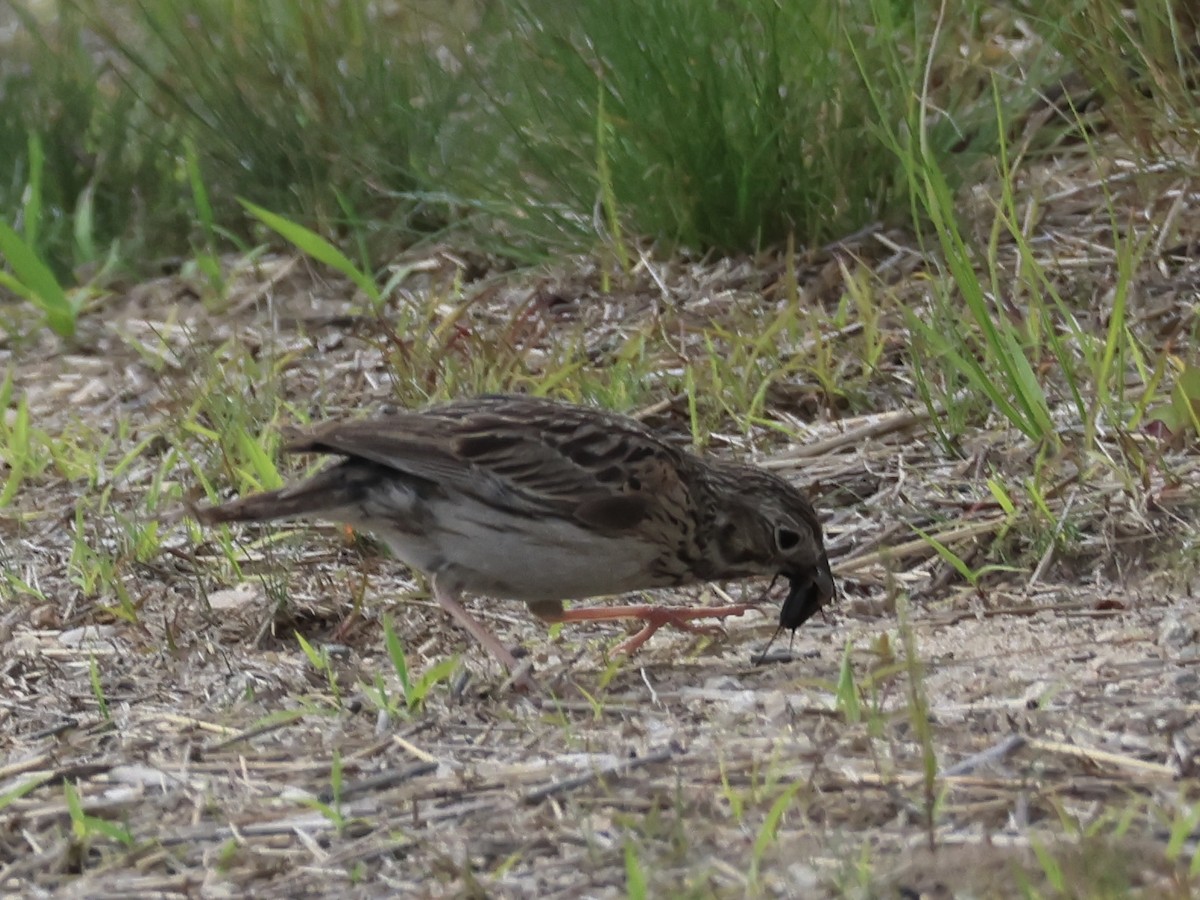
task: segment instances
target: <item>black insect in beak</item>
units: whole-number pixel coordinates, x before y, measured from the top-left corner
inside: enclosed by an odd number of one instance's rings
[[[802,573],[783,573],[788,580],[790,589],[781,607],[779,626],[763,652],[753,661],[760,665],[768,660],[767,654],[771,645],[783,629],[790,629],[794,640],[795,631],[835,598],[836,590],[827,558],[823,557],[816,568]]]
[[[787,628],[794,632],[817,612],[833,600],[835,595],[835,590],[832,577],[827,560],[822,560],[823,565],[820,569],[799,576],[794,574],[788,576],[790,590],[782,605],[780,613],[780,629]]]

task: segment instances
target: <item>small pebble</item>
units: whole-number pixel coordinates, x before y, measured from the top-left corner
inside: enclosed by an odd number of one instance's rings
[[[116,636],[118,628],[108,625],[89,625],[71,629],[61,633],[58,637],[59,642],[65,646],[82,646],[103,643]]]
[[[772,649],[768,652],[764,653],[757,651],[751,653],[751,664],[758,665],[795,662],[806,659],[816,658],[820,656],[820,650],[812,649],[798,652],[783,647]]]
[[[1179,673],[1174,676],[1172,680],[1176,688],[1187,691],[1194,691],[1200,688],[1200,674],[1192,670],[1188,670]]]
[[[714,676],[706,679],[703,685],[703,689],[707,691],[740,691],[745,689],[745,685],[740,680],[728,675],[722,675],[720,676]]]
[[[1159,645],[1166,648],[1177,649],[1182,648],[1194,642],[1196,638],[1196,629],[1193,624],[1174,614],[1168,614],[1163,620],[1159,628],[1158,641]]]

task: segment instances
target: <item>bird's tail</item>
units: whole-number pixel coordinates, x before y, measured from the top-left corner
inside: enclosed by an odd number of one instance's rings
[[[276,490],[255,494],[215,506],[195,507],[190,512],[199,521],[206,524],[242,522],[262,522],[274,520],[304,518],[339,518],[333,513],[362,502],[365,490],[378,476],[374,465],[355,460],[345,460],[331,466],[302,482]]]

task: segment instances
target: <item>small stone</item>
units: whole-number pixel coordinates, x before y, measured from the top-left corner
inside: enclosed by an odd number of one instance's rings
[[[265,605],[265,592],[257,583],[243,582],[233,587],[214,591],[208,595],[209,607],[215,611],[235,610],[250,604],[259,605]]]
[[[725,675],[711,677],[705,680],[703,687],[704,691],[740,691],[744,690],[744,686],[742,682],[733,676]]]
[[[118,631],[115,626],[107,625],[89,625],[63,631],[58,637],[59,642],[65,646],[80,647],[106,643],[111,639],[115,637]]]
[[[1178,649],[1194,642],[1197,634],[1195,626],[1191,623],[1174,614],[1168,614],[1163,620],[1159,629],[1158,642],[1163,648]]]
[[[1196,691],[1200,686],[1200,674],[1193,670],[1186,670],[1175,675],[1172,680],[1176,688],[1186,691]]]

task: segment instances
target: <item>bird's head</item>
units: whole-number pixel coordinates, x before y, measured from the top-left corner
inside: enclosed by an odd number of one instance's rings
[[[724,577],[757,573],[781,576],[789,582],[790,590],[781,608],[780,627],[795,630],[835,598],[836,591],[824,543],[822,527],[811,504],[801,492],[783,479],[759,469],[731,466],[723,473],[727,479],[726,502],[718,513],[715,550],[725,569]]]

